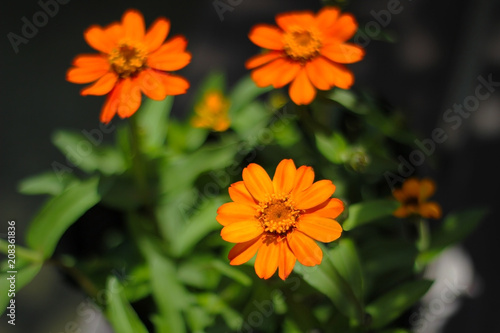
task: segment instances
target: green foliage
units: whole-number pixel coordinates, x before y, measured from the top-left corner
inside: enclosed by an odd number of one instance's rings
[[[399,207],[400,203],[394,200],[390,200],[382,199],[383,200],[365,201],[360,203],[349,205],[349,211],[348,218],[344,221],[343,226],[344,230],[350,230],[356,227],[372,222],[376,221],[387,216],[391,216],[394,211]]]
[[[432,281],[424,280],[417,280],[415,281],[411,281],[396,287],[374,301],[367,305],[366,309],[367,313],[371,315],[371,327],[376,328],[380,328],[390,323],[419,300],[428,290],[432,286]]]
[[[433,282],[420,279],[421,270],[446,248],[463,240],[485,215],[484,209],[453,212],[433,227],[428,248],[419,251],[419,235],[412,220],[395,219],[392,214],[401,204],[390,198],[390,187],[385,183],[384,172],[395,171],[399,147],[413,143],[414,136],[404,125],[400,113],[389,109],[368,94],[339,89],[319,93],[313,105],[296,107],[277,91],[266,97],[272,87],[258,88],[248,76],[228,88],[224,72],[213,72],[200,82],[183,119],[173,117],[174,99],[169,97],[162,101],[146,100],[134,116],[115,127],[114,143],[87,137],[86,132],[56,131],[52,141],[64,154],[72,172],[48,172],[25,179],[18,186],[23,194],[42,194],[51,196],[27,228],[25,247],[17,244],[17,291],[36,276],[43,265],[51,262],[71,272],[70,278],[92,297],[99,291],[106,291],[107,302],[99,304],[116,332],[146,332],[149,327],[160,333],[257,331],[262,332],[305,332],[312,331],[401,333],[410,332],[410,327],[395,328],[395,321],[420,300]],[[339,240],[321,247],[324,256],[320,265],[307,267],[297,263],[293,272],[285,282],[274,276],[267,280],[258,279],[254,270],[254,259],[240,266],[231,266],[227,257],[233,244],[222,240],[220,234],[222,227],[216,220],[218,208],[229,200],[227,187],[242,179],[242,169],[254,161],[272,171],[282,158],[293,158],[297,166],[314,166],[315,180],[331,179],[337,187],[334,196],[347,203],[344,211],[337,219],[344,228]],[[230,101],[231,128],[224,133],[191,127],[190,120],[196,106],[208,91],[222,92]],[[82,253],[59,253],[56,248],[72,225],[80,223],[83,215],[93,227],[78,225],[84,229],[95,228],[94,220],[102,224],[93,235],[92,249],[82,249]],[[8,289],[7,274],[0,275],[0,290]],[[8,242],[0,240],[0,251],[8,254]],[[4,292],[0,297],[0,305],[6,306],[8,298]],[[7,260],[1,267],[6,272]],[[106,217],[103,223],[98,214]]]
[[[98,178],[94,177],[87,180],[76,183],[60,194],[50,199],[35,217],[31,223],[27,232],[26,241],[28,246],[33,249],[42,253],[44,258],[49,258],[52,254],[59,240],[65,231],[81,216],[87,211],[99,202],[100,198],[98,191]]]

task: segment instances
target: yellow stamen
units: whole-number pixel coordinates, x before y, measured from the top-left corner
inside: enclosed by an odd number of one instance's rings
[[[259,203],[259,213],[258,218],[267,233],[285,234],[295,228],[300,211],[300,210],[295,209],[293,202],[286,196],[276,195],[272,194],[267,201]]]
[[[147,57],[146,59],[147,52],[142,44],[128,41],[123,41],[115,48],[109,54],[108,60],[113,70],[122,78],[126,78],[137,74],[145,68]]]
[[[288,56],[294,60],[301,61],[307,61],[319,55],[320,50],[322,46],[320,34],[317,30],[312,28],[310,29],[296,28],[292,29],[284,34],[284,48],[285,52]]]

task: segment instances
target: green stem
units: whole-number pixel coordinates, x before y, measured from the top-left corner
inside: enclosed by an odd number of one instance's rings
[[[15,251],[16,257],[21,258],[27,260],[31,262],[42,262],[43,258],[42,254],[38,252],[24,247],[19,245],[15,244]],[[7,254],[9,254],[8,251],[10,243],[4,239],[0,239],[0,252]]]
[[[150,201],[148,190],[147,176],[145,164],[141,150],[140,136],[139,131],[139,127],[137,123],[137,117],[129,117],[130,131],[130,142],[132,154],[132,170],[138,192],[143,204],[149,205]]]
[[[425,251],[429,248],[430,242],[430,232],[427,220],[426,220],[422,218],[417,221],[418,230],[418,233],[419,237],[417,241],[417,247],[421,253]]]
[[[95,299],[98,294],[99,290],[94,284],[85,274],[75,267],[67,264],[60,260],[51,259],[46,262],[56,266],[60,268],[66,272],[83,290],[87,295]]]

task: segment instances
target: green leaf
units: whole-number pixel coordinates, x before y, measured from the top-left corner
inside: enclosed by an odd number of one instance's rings
[[[156,153],[161,150],[166,139],[167,135],[168,119],[171,108],[172,108],[174,97],[170,96],[161,101],[157,101],[150,99],[146,99],[141,108],[134,117],[136,117],[142,149],[145,152]]]
[[[192,248],[208,234],[214,230],[220,229],[221,225],[217,222],[215,218],[217,210],[224,202],[221,198],[216,198],[207,200],[202,204],[194,214],[185,220],[181,230],[178,230],[176,237],[172,238],[171,251],[174,256],[182,256],[189,252]]]
[[[125,333],[148,333],[146,328],[139,318],[137,314],[127,300],[123,292],[123,287],[119,282],[116,277],[109,277],[107,283],[107,296],[109,297],[106,312],[108,319],[116,332]]]
[[[125,161],[121,153],[117,150],[111,147],[103,145],[101,141],[95,143],[94,139],[90,140],[84,135],[79,133],[59,130],[54,133],[52,137],[53,144],[58,147],[65,156],[68,162],[73,165],[88,173],[98,171],[107,175],[122,173],[125,169]]]
[[[202,293],[197,295],[196,296],[197,300],[197,304],[203,307],[208,313],[218,315],[216,314],[220,314],[223,318],[227,326],[233,331],[240,330],[243,322],[242,314],[234,309],[230,306],[218,295],[214,293]]]
[[[348,283],[346,281],[340,274],[333,264],[335,258],[328,256],[328,258],[323,258],[322,264],[312,267],[306,267],[297,262],[295,272],[302,276],[307,283],[328,297],[340,312],[346,316],[360,323],[363,319],[363,311],[362,306]],[[329,254],[323,246],[321,246],[324,254]]]
[[[391,216],[394,211],[398,208],[400,204],[398,201],[390,199],[381,199],[379,200],[366,201],[354,204],[348,206],[348,218],[344,221],[343,226],[343,230],[350,230],[360,226],[368,223],[373,222],[381,218]]]
[[[176,196],[179,191],[183,191],[191,187],[198,176],[205,172],[209,172],[213,173],[217,170],[227,167],[233,163],[238,147],[236,143],[222,145],[206,145],[191,154],[180,156],[174,159],[166,158],[164,164],[161,168],[161,174],[162,178],[160,185],[163,194],[172,194]]]
[[[59,195],[50,199],[42,208],[32,221],[28,228],[27,232],[26,241],[28,246],[42,253],[44,258],[49,258],[52,254],[59,240],[67,229],[80,217],[88,210],[99,202],[101,196],[98,192],[98,187],[99,177],[93,177],[93,178],[80,182],[74,184]]]
[[[364,285],[362,269],[357,249],[353,241],[348,238],[343,238],[338,242],[338,246],[329,250],[329,257],[335,267],[341,276],[348,282],[358,301],[362,304],[364,293]]]
[[[249,287],[252,283],[252,279],[248,275],[237,268],[219,260],[214,260],[210,263],[212,268],[218,271],[222,274],[238,282],[244,286]]]
[[[232,119],[236,119],[239,115],[239,111],[245,106],[255,99],[260,95],[272,90],[272,86],[267,87],[263,88],[257,87],[252,79],[248,76],[239,81],[231,92],[230,97],[231,104],[230,108],[229,113]]]
[[[15,275],[15,293],[18,294],[23,287],[33,280],[40,270],[43,264],[44,263],[39,262],[37,263],[32,263],[28,265],[21,268],[17,268],[20,265],[16,265],[17,273]],[[4,313],[7,309],[6,308],[9,304],[11,298],[9,295],[10,284],[10,280],[6,280],[13,274],[5,273],[0,273],[0,291],[1,289],[0,298],[0,314]]]
[[[419,280],[415,281],[411,281],[400,285],[377,299],[368,305],[365,310],[371,315],[372,319],[371,327],[375,328],[379,328],[383,327],[399,317],[403,313],[414,304],[419,301],[422,296],[429,290],[433,282],[428,280]]]
[[[487,214],[487,209],[470,209],[461,212],[450,214],[447,216],[444,222],[437,232],[432,235],[431,248],[443,248],[461,241],[474,230],[482,219]]]
[[[479,223],[488,212],[486,209],[469,209],[460,212],[449,214],[439,228],[431,234],[431,242],[428,250],[420,254],[418,259],[419,263],[424,264],[429,262],[437,256],[442,251],[447,247],[462,241],[477,227]]]
[[[334,132],[331,137],[326,137],[325,135],[318,133],[316,135],[316,144],[319,150],[323,155],[326,158],[330,161],[336,164],[340,164],[344,163],[347,159],[349,154],[349,147],[347,141],[340,133]]]
[[[271,115],[272,115],[264,106],[262,103],[255,101],[251,102],[243,107],[238,111],[237,115],[231,115],[231,127],[243,138],[247,140],[252,138],[255,142],[258,138],[255,134],[257,130],[264,128],[267,124]],[[252,136],[256,136],[253,139]]]
[[[23,194],[32,195],[45,194],[49,194],[54,196],[58,195],[70,184],[76,179],[73,175],[66,173],[59,175],[54,172],[47,172],[38,175],[32,176],[22,180],[18,185],[18,191]]]
[[[159,333],[180,333],[187,332],[182,314],[187,308],[190,302],[188,297],[189,295],[178,278],[176,269],[173,263],[167,258],[158,253],[150,244],[143,241],[142,245],[147,254],[147,259],[151,276],[151,282],[153,293],[153,297],[159,309],[159,313],[154,322]]]
[[[337,88],[332,91],[328,96],[328,98],[342,105],[347,109],[360,114],[366,114],[368,110],[366,109],[358,108],[359,103],[358,102],[358,96],[350,90],[339,89]]]

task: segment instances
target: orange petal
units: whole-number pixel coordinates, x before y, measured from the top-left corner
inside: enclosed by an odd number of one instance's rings
[[[142,71],[137,77],[137,81],[143,93],[150,98],[154,100],[163,100],[167,95],[166,88],[161,78],[158,73],[151,69],[147,69]]]
[[[155,72],[161,80],[166,90],[166,95],[178,95],[186,93],[186,92],[190,86],[189,81],[184,78],[180,76],[167,73]]]
[[[316,215],[312,214],[305,214],[300,216],[300,220],[297,224],[297,229],[313,239],[323,242],[331,242],[339,238],[342,232],[342,228],[338,222],[334,220]]]
[[[394,189],[392,193],[395,199],[400,202],[404,203],[406,199],[406,195],[402,189]]]
[[[314,87],[311,83],[307,76],[307,73],[305,69],[300,70],[290,86],[289,93],[290,97],[295,104],[300,105],[306,105],[311,103],[314,99],[316,95],[316,91]]]
[[[96,67],[74,67],[69,69],[66,74],[66,80],[73,83],[89,83],[94,81],[98,79],[109,72],[109,65],[108,68]]]
[[[128,78],[123,80],[123,84],[120,95],[120,99],[117,112],[121,118],[126,118],[131,116],[137,111],[140,106],[141,102],[141,90],[137,80]]]
[[[147,62],[150,67],[156,69],[164,71],[173,71],[178,70],[186,66],[190,62],[192,57],[189,52],[174,52],[170,53],[155,53],[149,57],[148,56]]]
[[[280,247],[277,240],[277,237],[269,236],[263,239],[263,243],[260,247],[258,252],[255,263],[255,269],[256,273],[260,278],[267,279],[271,277],[275,272],[278,266],[279,260],[280,251]]]
[[[254,206],[259,203],[255,200],[247,189],[243,181],[239,181],[239,182],[234,183],[229,187],[228,191],[231,199],[235,202],[242,204],[253,206]]]
[[[329,180],[321,180],[316,182],[309,187],[303,191],[296,193],[295,195],[296,209],[308,209],[322,204],[326,201],[331,197],[335,190],[335,185]]]
[[[289,28],[298,26],[301,27],[306,27],[310,26],[314,24],[314,16],[312,12],[308,11],[296,11],[294,12],[290,12],[278,14],[276,17],[276,21],[279,26],[285,31],[289,31]]]
[[[435,202],[427,202],[420,205],[419,210],[420,215],[425,218],[430,218],[437,219],[441,218],[442,214],[442,211],[440,205]]]
[[[127,10],[122,17],[122,24],[126,38],[136,41],[142,42],[144,38],[145,34],[145,26],[143,14],[138,11],[133,9],[131,10]]]
[[[405,194],[407,198],[419,198],[420,192],[420,182],[415,178],[408,178],[403,184],[402,189]]]
[[[331,60],[338,63],[352,63],[360,61],[364,57],[365,51],[359,46],[353,44],[347,43],[341,43],[343,44],[336,43],[332,43],[323,46],[321,50],[321,54]]]
[[[321,263],[323,255],[321,248],[317,245],[315,241],[308,236],[297,230],[287,235],[287,240],[291,250],[296,257],[300,263],[306,266],[314,266]]]
[[[123,81],[119,81],[108,96],[104,105],[103,106],[100,116],[100,121],[106,124],[110,122],[116,113],[119,105],[121,92],[123,85]]]
[[[396,217],[400,218],[404,218],[408,217],[411,213],[407,208],[406,206],[401,206],[393,212],[393,215]]]
[[[273,179],[274,193],[281,194],[288,194],[292,189],[294,185],[294,181],[296,172],[296,168],[293,160],[289,159],[283,159],[278,165],[275,172]]]
[[[419,200],[424,201],[430,197],[435,193],[436,187],[435,182],[430,179],[422,179],[420,182],[420,187]]]
[[[291,250],[286,239],[282,239],[284,240],[279,241],[280,250],[279,248],[279,265],[278,263],[279,271],[279,276],[283,281],[287,278],[292,271],[295,265],[297,259]]]
[[[105,27],[104,30],[108,37],[112,40],[114,45],[116,45],[119,41],[121,39],[124,37],[124,31],[123,27],[120,23],[116,22]]]
[[[327,33],[328,36],[336,40],[343,42],[353,37],[357,30],[358,25],[353,15],[349,14],[342,14],[338,19],[333,26]]]
[[[257,220],[253,219],[253,220],[244,221],[240,222],[232,223],[224,227],[221,231],[221,237],[226,241],[234,243],[240,243],[248,241],[262,234],[264,230],[261,225]]]
[[[306,69],[307,75],[312,84],[317,88],[321,90],[327,90],[331,88],[334,84],[334,79],[333,75],[329,70],[331,66],[328,63],[323,57],[318,57],[313,60],[308,62],[305,67]]]
[[[170,21],[164,18],[158,18],[150,27],[147,32],[144,38],[144,44],[146,45],[148,53],[152,52],[158,49],[162,44],[165,40],[169,32],[170,28]]]
[[[312,214],[328,218],[335,218],[339,216],[344,210],[344,203],[340,199],[334,198],[330,198],[332,199],[327,200],[324,204],[320,205],[306,211],[306,214]]]
[[[84,38],[89,45],[93,48],[99,51],[104,53],[109,54],[115,46],[115,41],[112,36],[105,32],[105,30],[98,26],[90,26],[84,33]]]
[[[268,196],[274,193],[273,184],[269,176],[265,170],[259,165],[254,163],[250,163],[243,171],[242,176],[246,187],[250,193],[257,201],[261,202],[267,200]]]
[[[340,12],[339,8],[333,7],[324,7],[317,13],[316,18],[316,23],[318,27],[321,31],[327,31],[331,30],[334,26],[335,23],[339,16]]]
[[[181,36],[176,36],[171,39],[164,44],[162,45],[155,51],[149,55],[149,58],[153,57],[153,58],[157,57],[161,58],[161,56],[166,55],[168,55],[172,53],[180,53],[185,51],[187,45],[187,41],[185,37]]]
[[[283,56],[283,52],[277,51],[270,51],[263,54],[260,54],[253,57],[246,61],[245,66],[248,69],[252,69],[258,67],[274,60]]]
[[[229,202],[221,205],[217,211],[216,219],[221,225],[225,226],[236,222],[249,221],[253,219],[257,213],[257,209],[246,205],[234,202]]]
[[[73,60],[72,65],[76,67],[87,67],[97,69],[97,68],[101,69],[105,69],[108,70],[110,66],[106,56],[101,54],[83,54],[76,56]]]
[[[259,87],[265,87],[271,85],[275,88],[280,88],[287,84],[295,78],[301,67],[299,63],[293,61],[287,58],[282,57],[264,65],[263,66],[252,71],[251,76],[252,78]]]
[[[278,28],[274,26],[266,24],[258,24],[252,28],[249,34],[250,40],[257,45],[263,48],[274,50],[283,50],[283,32]]]
[[[118,76],[113,72],[111,72],[106,74],[90,86],[82,90],[81,93],[82,96],[91,95],[96,95],[100,96],[109,93],[113,88],[118,80]]]
[[[336,64],[330,63],[329,70],[329,74],[333,79],[334,85],[339,87],[340,88],[345,89],[349,89],[352,85],[354,82],[354,77],[353,73],[344,66],[340,64]]]
[[[297,170],[294,181],[294,188],[292,192],[294,194],[304,190],[313,184],[314,179],[315,175],[312,167],[306,166],[302,166],[297,169]]]
[[[262,238],[266,236],[259,236],[255,238],[246,242],[235,244],[228,254],[228,258],[230,261],[230,265],[240,265],[250,260],[255,254],[262,244]]]

